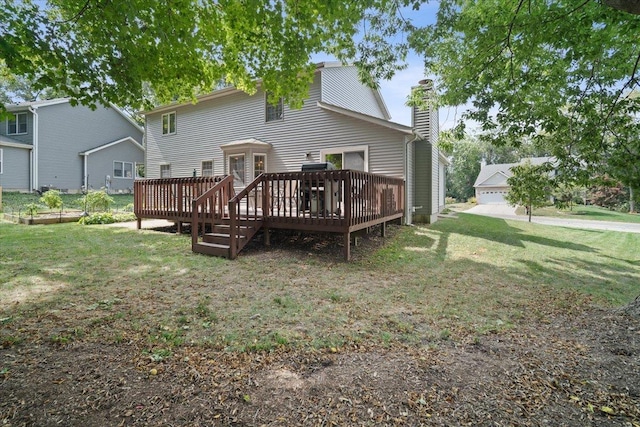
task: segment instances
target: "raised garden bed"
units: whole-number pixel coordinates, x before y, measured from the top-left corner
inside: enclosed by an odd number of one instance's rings
[[[35,215],[32,217],[28,215],[21,215],[4,213],[4,219],[16,223],[28,225],[49,224],[62,223],[77,222],[82,216],[82,212],[66,212],[61,214],[57,213],[41,214]]]

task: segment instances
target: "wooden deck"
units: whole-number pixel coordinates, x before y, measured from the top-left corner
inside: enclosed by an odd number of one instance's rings
[[[382,223],[382,234],[387,222],[402,218],[404,214],[404,181],[400,179],[358,171],[346,170],[275,173],[262,174],[236,195],[233,186],[233,179],[229,176],[138,180],[134,183],[134,211],[139,221],[144,218],[160,218],[176,222],[180,230],[183,223],[192,223],[192,249],[197,252],[234,258],[259,229],[263,229],[267,245],[270,229],[287,229],[314,232],[327,232],[344,234],[344,259],[350,259],[351,233]]]

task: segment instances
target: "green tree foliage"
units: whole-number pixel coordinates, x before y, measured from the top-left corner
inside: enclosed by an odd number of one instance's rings
[[[512,176],[507,179],[510,189],[505,198],[509,204],[525,206],[530,222],[533,208],[544,206],[549,200],[553,187],[553,181],[548,174],[554,169],[550,163],[546,163],[539,165],[534,165],[527,161],[511,168]]]
[[[379,78],[388,78],[400,67],[407,50],[407,42],[394,41],[393,35],[411,29],[410,24],[402,18],[398,8],[407,1],[378,0],[315,2],[277,0],[219,1],[200,1],[134,0],[113,2],[94,0],[52,0],[45,2],[26,0],[0,0],[0,30],[2,37],[0,56],[14,75],[23,76],[33,83],[34,90],[49,88],[61,90],[86,105],[108,102],[124,106],[152,107],[155,102],[165,103],[177,100],[189,100],[218,86],[221,80],[249,93],[255,92],[258,77],[274,101],[284,95],[291,106],[300,106],[306,97],[315,67],[310,61],[311,54],[325,52],[343,60],[354,60],[362,71],[362,78],[372,84]]]
[[[40,202],[45,204],[50,210],[57,209],[61,209],[63,205],[63,201],[58,190],[49,190],[44,193],[40,199]]]
[[[424,54],[427,70],[439,76],[440,102],[447,105],[471,105],[463,120],[472,119],[480,123],[484,131],[491,131],[493,141],[517,143],[525,135],[550,142],[550,153],[560,161],[564,177],[585,183],[589,177],[588,168],[599,169],[604,163],[612,166],[608,173],[636,189],[640,187],[636,172],[629,174],[631,165],[638,165],[637,138],[628,138],[629,133],[637,134],[637,124],[630,125],[640,109],[639,100],[633,94],[639,83],[640,58],[636,36],[640,31],[640,17],[626,7],[630,2],[553,0],[545,2],[498,0],[479,0],[473,1],[441,0],[436,25],[414,31],[411,40],[412,47]]]
[[[452,160],[447,171],[447,194],[459,200],[466,200],[474,196],[475,192],[473,186],[478,176],[483,159],[487,164],[516,163],[525,157],[540,156],[545,155],[544,151],[536,148],[529,142],[522,143],[517,147],[509,145],[496,145],[475,135],[468,135],[458,141],[445,132],[441,138],[445,140],[445,147]]]

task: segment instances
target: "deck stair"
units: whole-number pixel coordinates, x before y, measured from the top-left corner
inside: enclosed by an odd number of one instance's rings
[[[223,223],[214,225],[212,231],[204,234],[201,241],[197,243],[196,252],[205,254],[230,258],[231,256],[231,228],[229,224],[229,220],[225,219]],[[258,231],[261,225],[259,221],[245,220],[243,224],[238,227],[235,236],[236,243],[238,252],[244,248]]]

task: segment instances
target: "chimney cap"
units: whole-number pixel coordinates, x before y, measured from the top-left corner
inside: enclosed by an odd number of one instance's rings
[[[420,86],[421,85],[432,85],[434,80],[425,78],[426,79],[423,79],[418,82]]]

